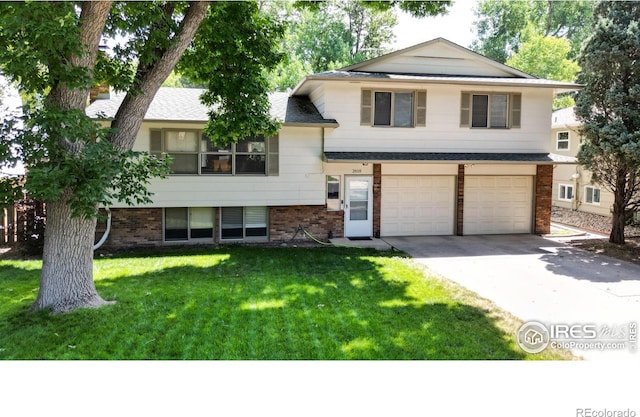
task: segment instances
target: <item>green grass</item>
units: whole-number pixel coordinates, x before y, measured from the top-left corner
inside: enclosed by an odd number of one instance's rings
[[[41,261],[0,261],[0,359],[365,359],[558,359],[571,357],[564,352],[546,351],[538,355],[527,355],[516,346],[514,336],[519,322],[487,301],[426,272],[411,261],[396,254],[357,249],[313,248],[222,247],[188,249],[96,259],[94,268],[96,285],[102,297],[118,303],[96,310],[84,309],[61,315],[27,311],[36,297]]]

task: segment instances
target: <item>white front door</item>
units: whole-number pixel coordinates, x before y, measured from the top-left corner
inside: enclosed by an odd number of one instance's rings
[[[373,229],[372,176],[345,176],[345,237],[371,237]]]

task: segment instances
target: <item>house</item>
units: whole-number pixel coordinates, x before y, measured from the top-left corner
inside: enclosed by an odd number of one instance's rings
[[[206,109],[198,102],[199,90],[162,88],[157,94],[138,133],[133,150],[170,153],[174,159],[170,178],[152,181],[153,203],[133,208],[115,202],[111,208],[113,223],[107,245],[155,245],[180,242],[286,241],[300,235],[301,227],[319,238],[526,233],[549,233],[553,165],[574,162],[574,158],[552,154],[549,143],[551,106],[555,93],[577,90],[579,85],[540,79],[498,63],[444,39],[439,38],[342,69],[307,76],[289,93],[271,93],[272,115],[284,122],[276,137],[252,137],[226,148],[216,147],[200,133],[207,119]],[[116,94],[89,105],[87,114],[113,116],[123,97]]]
[[[591,184],[591,173],[578,164],[570,164],[566,165],[559,165],[554,169],[553,192],[553,205],[558,207],[590,213],[606,216],[611,216],[611,210],[614,200],[614,194],[598,185]],[[576,156],[582,140],[580,130],[581,124],[577,119],[572,106],[554,111],[552,115],[551,132],[551,151],[559,155],[568,156]]]

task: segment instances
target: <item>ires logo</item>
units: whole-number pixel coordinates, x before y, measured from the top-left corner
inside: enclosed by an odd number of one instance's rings
[[[604,325],[598,326],[592,323],[586,324],[545,324],[535,321],[524,322],[517,332],[517,342],[521,349],[529,353],[538,353],[550,346],[556,348],[590,350],[594,349],[603,350],[619,350],[627,348],[632,352],[637,351],[637,322],[631,322],[616,326]]]
[[[552,324],[547,326],[549,333],[551,339],[556,340],[594,339],[598,337],[597,331],[597,326],[593,324],[576,324],[572,325],[562,324]]]

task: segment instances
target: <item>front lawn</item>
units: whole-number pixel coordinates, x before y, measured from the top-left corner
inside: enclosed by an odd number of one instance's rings
[[[411,261],[396,254],[357,249],[326,248],[221,247],[187,249],[96,259],[94,268],[97,288],[103,298],[118,301],[115,305],[96,310],[82,310],[62,315],[27,312],[36,295],[41,261],[0,261],[0,359],[386,359],[558,359],[571,357],[565,352],[549,351],[536,355],[526,354],[515,345],[514,333],[520,323],[490,303],[448,282],[429,275]]]

